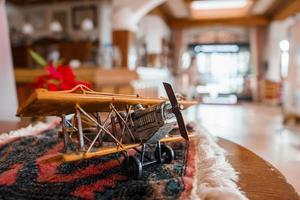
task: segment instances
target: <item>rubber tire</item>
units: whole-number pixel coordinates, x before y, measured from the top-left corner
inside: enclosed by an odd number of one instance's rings
[[[122,166],[126,172],[128,176],[133,178],[134,179],[140,179],[142,176],[142,165],[140,161],[137,157],[133,156],[128,156],[127,159],[125,158],[122,163]]]
[[[169,164],[170,163],[174,160],[175,154],[173,150],[170,146],[162,144],[161,145],[161,161],[159,161],[159,151],[158,147],[156,147],[154,157],[155,155],[155,159],[158,160],[159,163]]]

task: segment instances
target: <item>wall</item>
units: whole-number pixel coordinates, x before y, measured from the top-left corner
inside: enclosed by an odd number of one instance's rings
[[[288,113],[292,113],[300,115],[300,51],[300,20],[299,16],[294,16],[281,21],[276,21],[272,22],[269,29],[268,54],[268,70],[266,75],[266,79],[269,80],[282,83],[282,97],[284,112]],[[281,50],[278,43],[283,40],[288,40],[290,45],[289,53],[288,76],[282,80],[281,75]]]
[[[49,31],[49,26],[52,20],[52,16],[54,12],[61,11],[67,13],[67,26],[65,30],[70,37],[74,39],[80,39],[90,37],[96,39],[102,31],[98,29],[101,27],[100,23],[103,22],[100,17],[105,17],[110,14],[104,13],[103,15],[103,10],[101,6],[104,4],[108,5],[106,1],[96,1],[90,0],[92,1],[70,2],[66,2],[58,3],[56,2],[52,4],[42,4],[38,5],[22,6],[8,5],[7,7],[9,11],[8,16],[9,23],[11,27],[15,27],[17,30],[21,30],[22,25],[27,21],[34,24],[34,22],[40,24],[41,28],[39,29],[36,28],[34,34],[33,32],[32,38],[37,38],[41,37],[50,36],[54,34]],[[88,6],[91,5],[95,5],[97,9],[98,19],[98,27],[88,33],[84,31],[80,30],[75,30],[72,25],[72,8],[79,6]],[[109,6],[106,8],[109,10]]]
[[[252,94],[254,101],[259,102],[263,100],[264,100],[264,96],[265,92],[264,88],[265,76],[265,63],[267,59],[268,51],[267,45],[268,37],[268,28],[263,26],[258,26],[260,27],[251,27],[250,30],[250,43],[251,65],[252,72],[251,81],[251,86]]]
[[[238,27],[229,27],[217,26],[213,26],[211,27],[196,28],[186,29],[184,32],[184,43],[187,44],[196,42],[197,43],[216,43],[220,42],[220,43],[241,42],[248,42],[249,40],[249,32],[248,28]]]
[[[284,107],[286,112],[288,113],[292,113],[300,115],[300,36],[300,19],[294,18],[294,23],[289,27],[288,38],[290,43],[289,58],[289,67],[288,76],[284,82]]]
[[[166,1],[167,0],[117,0],[113,0],[113,9],[112,22],[113,30],[125,30],[135,32],[138,30],[138,24],[142,17],[144,17],[147,13],[153,9]]]
[[[291,27],[293,23],[293,19],[289,18],[283,21],[276,21],[272,22],[269,28],[269,32],[268,51],[268,70],[266,75],[266,79],[276,82],[280,82],[280,69],[281,55],[281,51],[279,47],[279,44],[281,40],[285,40],[289,39],[289,27]]]
[[[156,15],[148,15],[144,17],[140,20],[139,27],[139,31],[140,37],[144,37],[144,39],[146,43],[147,53],[152,54],[161,54],[162,52],[162,40],[165,39],[169,42],[170,38],[171,33],[169,28],[167,25],[161,17]]]
[[[6,11],[5,9],[4,0],[0,0],[0,48],[0,72],[1,70],[0,77],[0,92],[1,96],[0,101],[0,120],[17,120],[15,115],[17,108],[17,101],[15,87],[12,62],[11,55],[9,33],[7,21]]]

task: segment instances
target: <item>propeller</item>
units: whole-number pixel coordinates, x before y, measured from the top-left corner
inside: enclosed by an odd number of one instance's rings
[[[177,120],[178,125],[179,129],[179,131],[181,135],[185,140],[189,141],[189,139],[187,131],[182,114],[180,110],[180,107],[177,100],[174,92],[171,85],[169,83],[163,82],[163,84],[170,102],[172,106],[172,110]]]

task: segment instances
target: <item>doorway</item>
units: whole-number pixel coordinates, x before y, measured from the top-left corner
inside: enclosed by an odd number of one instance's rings
[[[228,44],[196,44],[190,45],[190,48],[194,53],[196,57],[196,63],[199,74],[199,84],[196,89],[197,93],[201,96],[204,103],[225,104],[236,104],[238,99],[251,99],[250,84],[250,77],[251,73],[250,62],[250,52],[248,44],[243,44],[232,43]]]

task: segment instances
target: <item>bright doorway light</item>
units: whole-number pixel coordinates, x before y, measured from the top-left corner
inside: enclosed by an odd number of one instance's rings
[[[203,0],[201,1],[193,1],[191,4],[191,8],[197,10],[207,10],[224,9],[232,9],[243,8],[247,6],[247,0]]]
[[[225,45],[227,44],[222,45],[218,44],[219,45],[201,45],[201,46],[199,45],[195,46],[194,51],[197,53],[203,52],[207,53],[218,52],[238,52],[239,50],[239,46],[234,44],[235,45]]]

